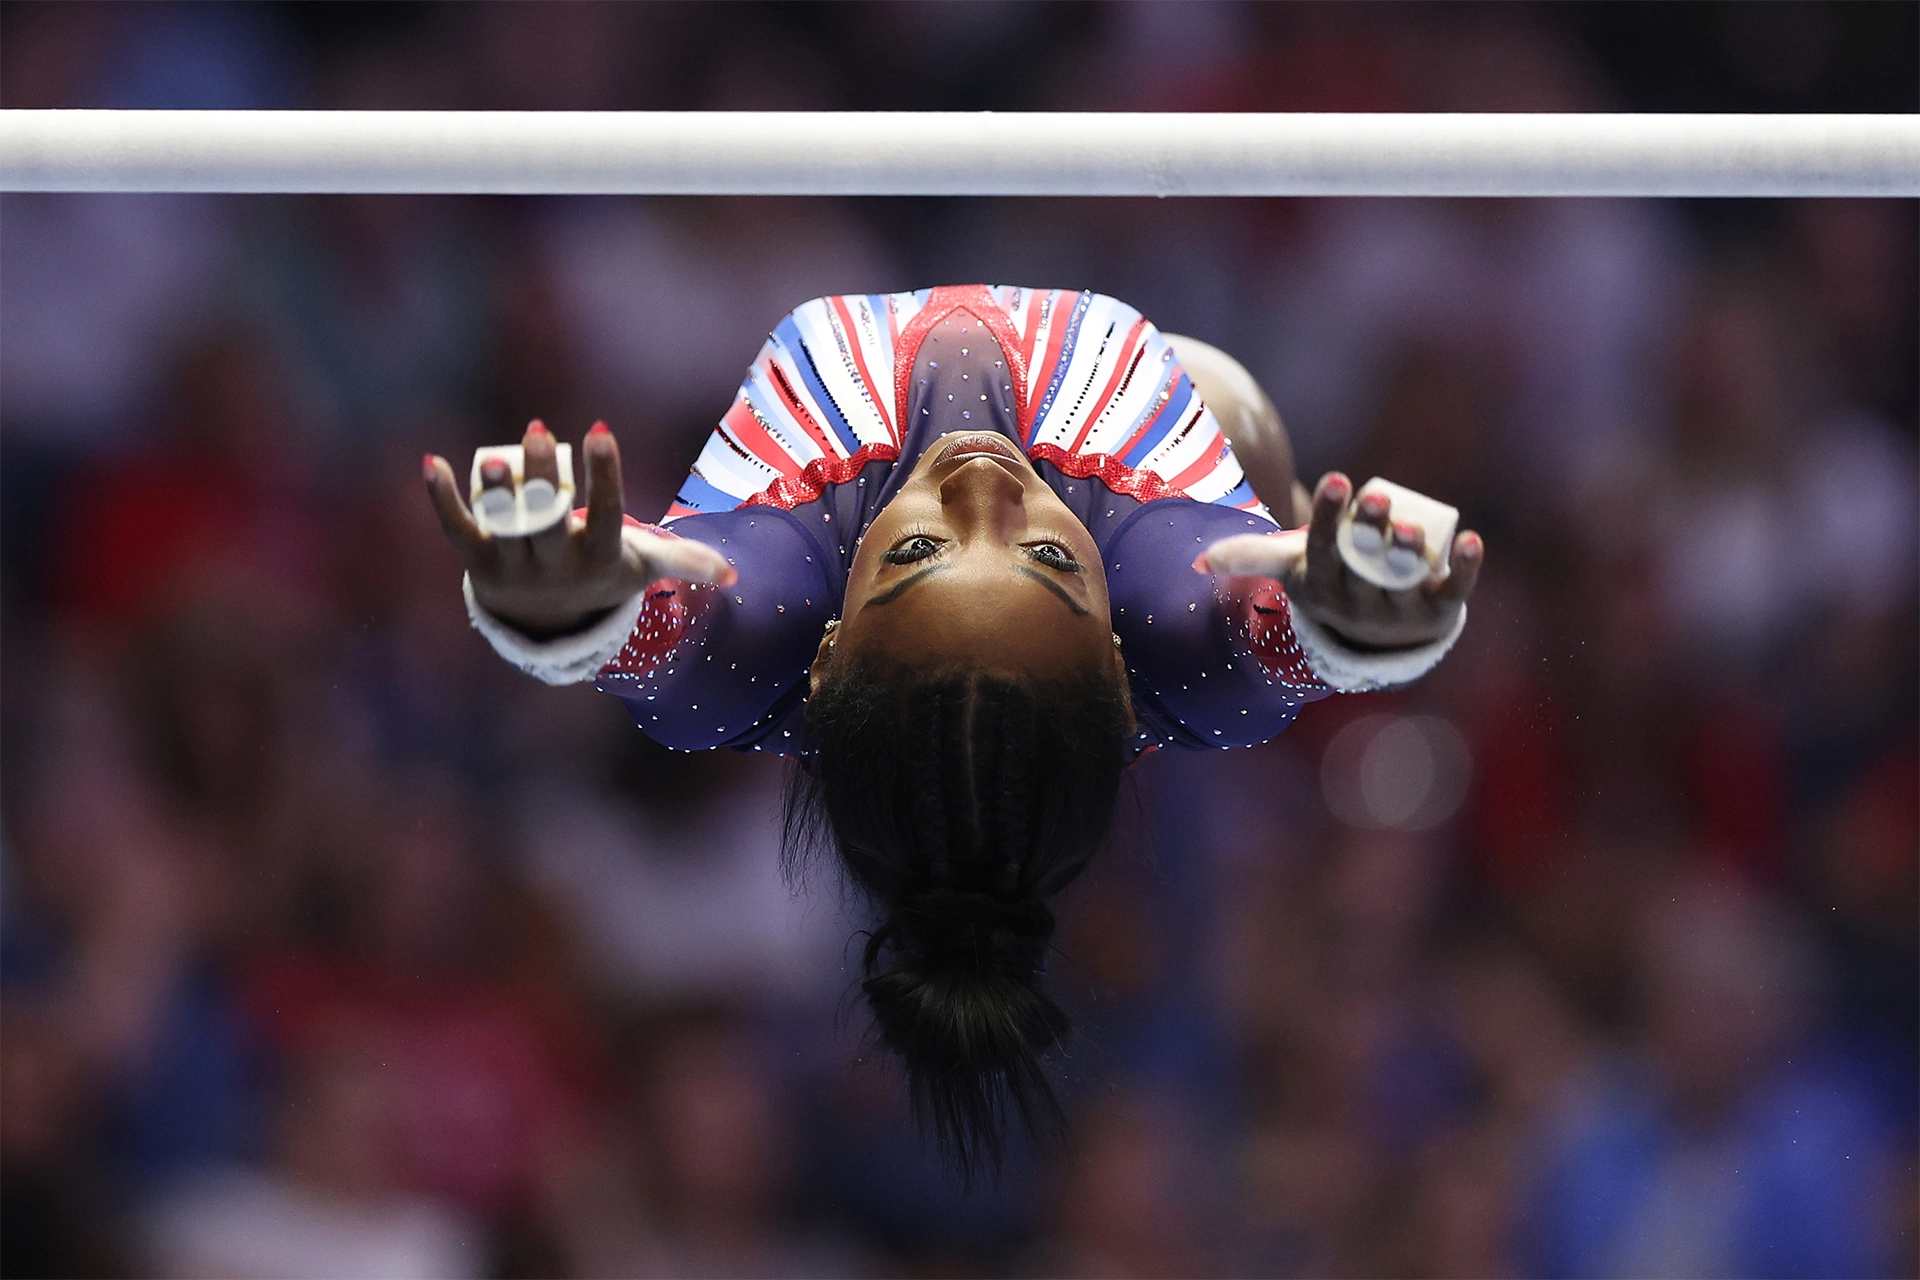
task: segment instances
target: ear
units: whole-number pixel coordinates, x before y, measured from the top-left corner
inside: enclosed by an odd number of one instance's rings
[[[823,634],[808,672],[809,699],[818,694],[833,650],[833,644],[837,627],[829,626]]]
[[[1137,729],[1138,724],[1132,699],[1131,686],[1124,652],[1117,647],[1113,650],[1113,659],[1116,675],[1125,701],[1129,719]]]

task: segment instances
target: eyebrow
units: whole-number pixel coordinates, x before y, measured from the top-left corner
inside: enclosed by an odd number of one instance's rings
[[[915,572],[886,590],[871,597],[866,603],[868,607],[881,606],[892,602],[907,590],[928,576],[952,567],[942,563]],[[1047,575],[1023,565],[1015,565],[1013,571],[1035,580],[1056,596],[1077,616],[1088,616],[1089,610],[1078,602],[1059,584]]]
[[[1014,571],[1038,582],[1054,594],[1077,616],[1088,616],[1089,610],[1077,601],[1057,582],[1051,577],[1039,571],[1023,565],[1015,565]]]
[[[914,572],[891,587],[873,596],[866,602],[868,607],[884,605],[892,602],[908,589],[930,575],[952,567],[947,564],[936,564]]]

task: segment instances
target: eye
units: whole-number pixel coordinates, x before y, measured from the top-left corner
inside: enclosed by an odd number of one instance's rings
[[[1027,545],[1026,549],[1031,557],[1047,567],[1066,572],[1080,572],[1083,566],[1073,558],[1072,553],[1062,544],[1050,541],[1044,541]]]
[[[939,540],[923,534],[915,534],[904,538],[892,548],[882,554],[883,562],[898,565],[908,564],[928,558],[939,550],[942,544]]]

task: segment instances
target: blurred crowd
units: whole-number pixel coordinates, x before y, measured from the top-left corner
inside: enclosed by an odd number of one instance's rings
[[[1841,1276],[1915,1273],[1920,802],[1916,609],[1916,207],[1910,202],[773,200],[9,195],[0,201],[0,762],[0,1272],[26,1276],[1570,1275]],[[853,991],[862,916],[829,866],[781,877],[778,761],[654,748],[609,697],[518,678],[466,625],[457,570],[419,488],[417,457],[510,440],[535,415],[570,440],[604,417],[622,439],[630,510],[660,512],[771,325],[807,297],[972,281],[1096,288],[1241,357],[1288,419],[1305,473],[1382,474],[1458,505],[1491,554],[1458,651],[1411,691],[1316,703],[1282,739],[1248,753],[1150,756],[1133,769],[1121,839],[1064,899],[1053,973],[1080,1031],[1057,1071],[1075,1123],[1067,1148],[1020,1152],[999,1184],[964,1191],[916,1138]],[[1916,110],[1912,5],[1445,6],[1154,4],[244,6],[68,4],[0,7],[4,106],[568,109]]]

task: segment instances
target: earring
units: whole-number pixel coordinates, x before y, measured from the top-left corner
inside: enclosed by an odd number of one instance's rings
[[[841,622],[837,617],[826,622],[824,630],[828,638],[827,646],[830,653],[838,643],[833,634]]]
[[[1118,650],[1121,646],[1121,639],[1117,633],[1112,633],[1112,639],[1113,645]]]

